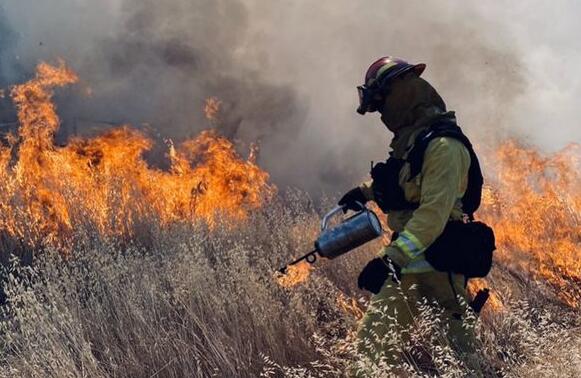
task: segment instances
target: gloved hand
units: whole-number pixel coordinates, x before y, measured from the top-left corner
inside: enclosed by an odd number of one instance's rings
[[[387,279],[389,278],[390,274],[394,275],[399,281],[401,269],[396,265],[392,263],[394,271],[390,270],[389,263],[385,257],[377,257],[370,261],[363,269],[358,278],[358,286],[360,289],[369,291],[374,294],[378,294]]]
[[[357,187],[350,190],[339,200],[338,205],[345,207],[345,210],[351,210],[356,211],[360,210],[360,206],[356,203],[358,202],[364,205],[367,201],[367,200],[361,188]]]
[[[388,245],[390,246],[386,246],[380,255],[383,256],[387,256],[393,263],[401,268],[405,267],[411,262],[411,258],[404,253],[401,249],[393,245]]]

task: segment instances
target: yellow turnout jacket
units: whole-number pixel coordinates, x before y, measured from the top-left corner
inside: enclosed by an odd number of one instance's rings
[[[468,150],[461,142],[455,139],[446,137],[440,137],[432,140],[426,149],[421,173],[409,182],[410,164],[406,162],[400,172],[399,183],[404,192],[406,200],[420,204],[416,210],[396,210],[388,212],[388,225],[391,230],[399,234],[398,238],[380,251],[379,255],[389,255],[389,250],[396,247],[398,253],[404,253],[411,262],[402,269],[402,273],[422,273],[436,270],[425,260],[424,252],[436,239],[442,232],[449,219],[462,219],[463,214],[461,200],[467,188],[470,157]],[[406,136],[408,142],[402,141],[407,147],[401,158],[405,159],[416,137],[425,127],[421,127],[414,130]],[[370,181],[362,184],[361,188],[369,200],[373,200],[373,193]]]

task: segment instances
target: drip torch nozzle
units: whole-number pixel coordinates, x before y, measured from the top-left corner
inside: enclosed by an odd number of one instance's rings
[[[317,258],[317,254],[318,250],[316,249],[306,254],[295,260],[283,267],[278,270],[281,274],[286,274],[289,266],[294,265],[304,260],[308,262],[309,264],[313,264],[315,262]]]

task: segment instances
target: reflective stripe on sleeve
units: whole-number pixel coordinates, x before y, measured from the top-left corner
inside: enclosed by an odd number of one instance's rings
[[[404,231],[400,233],[398,238],[392,243],[399,248],[409,257],[413,259],[420,255],[425,249],[423,245],[414,235],[409,232],[404,230]]]

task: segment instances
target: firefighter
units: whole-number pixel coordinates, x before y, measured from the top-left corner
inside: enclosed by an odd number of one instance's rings
[[[358,332],[358,349],[376,363],[381,357],[391,365],[399,366],[404,358],[409,362],[415,358],[393,343],[404,343],[410,339],[408,331],[419,311],[417,302],[422,299],[437,303],[443,310],[443,315],[448,324],[447,340],[458,353],[473,353],[473,330],[462,326],[466,321],[464,304],[466,300],[465,276],[435,270],[425,258],[424,253],[443,231],[449,220],[461,220],[464,216],[462,198],[467,189],[471,155],[465,145],[455,138],[438,137],[431,140],[424,152],[421,173],[411,175],[408,155],[419,134],[435,123],[444,121],[455,124],[455,112],[447,111],[445,103],[433,87],[420,76],[426,67],[424,64],[410,64],[403,60],[384,56],[370,66],[365,77],[365,84],[359,88],[360,105],[357,111],[361,114],[379,112],[382,121],[393,136],[387,170],[377,175],[391,175],[392,179],[372,175],[373,179],[347,192],[339,201],[339,205],[355,210],[368,201],[374,200],[388,216],[388,226],[393,232],[392,242],[381,249],[377,256],[366,265],[358,279],[359,287],[373,292],[370,307],[362,320]],[[374,185],[381,179],[392,183],[392,187]],[[401,339],[385,339],[395,331]]]

